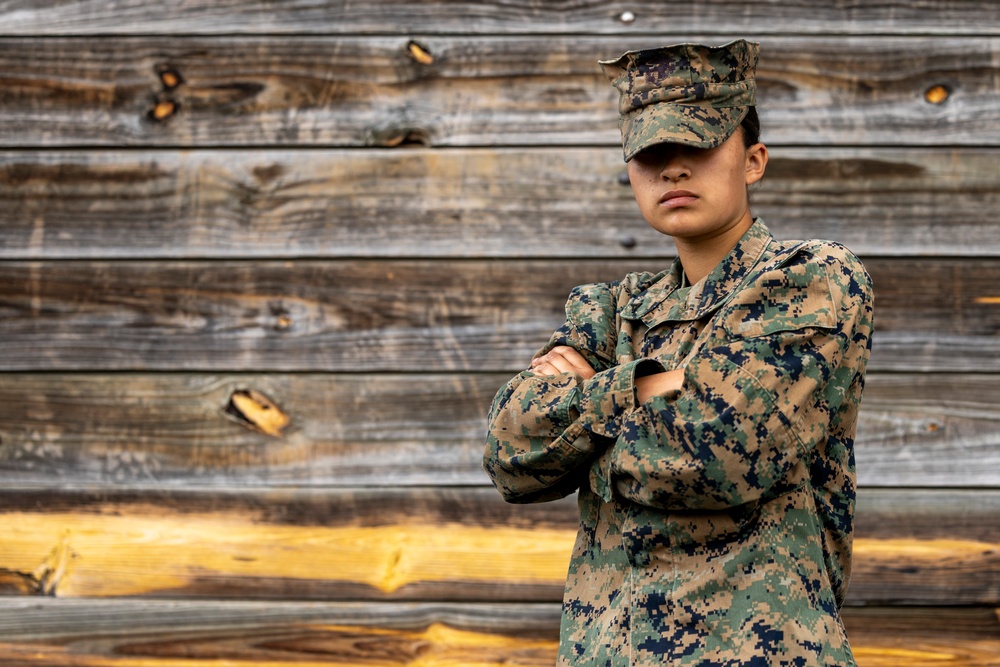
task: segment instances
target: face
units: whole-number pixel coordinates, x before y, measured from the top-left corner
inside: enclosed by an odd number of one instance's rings
[[[767,150],[760,142],[749,148],[744,147],[742,129],[738,130],[717,148],[704,149],[675,144],[659,144],[641,151],[628,162],[628,174],[639,207],[645,219],[655,230],[687,243],[697,243],[730,233],[741,235],[752,224],[746,188],[762,178],[767,160]]]

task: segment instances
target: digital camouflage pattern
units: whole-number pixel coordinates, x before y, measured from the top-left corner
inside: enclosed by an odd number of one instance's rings
[[[601,69],[620,93],[619,109],[625,162],[644,148],[660,143],[671,142],[705,148],[718,146],[731,136],[745,116],[749,107],[755,104],[756,87],[754,76],[759,56],[759,43],[738,40],[719,47],[685,44],[627,52],[617,59],[600,61]]]
[[[778,242],[758,219],[727,258],[697,285],[682,288],[680,263],[659,274],[633,273],[620,282],[574,288],[566,307],[567,321],[538,354],[563,344],[581,351],[598,373],[588,381],[570,372],[548,377],[524,371],[499,390],[490,412],[484,465],[503,497],[512,503],[556,499],[579,490],[580,526],[571,561],[563,604],[559,665],[675,665],[707,667],[855,666],[839,615],[850,573],[855,493],[854,435],[872,334],[873,299],[870,280],[859,260],[842,246],[824,241]],[[684,389],[637,405],[635,376],[683,367]]]

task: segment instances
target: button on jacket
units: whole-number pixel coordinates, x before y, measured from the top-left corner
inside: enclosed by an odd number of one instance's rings
[[[501,494],[510,502],[541,502],[579,492],[580,525],[570,564],[563,605],[559,665],[850,666],[855,664],[838,614],[850,575],[855,494],[854,437],[872,331],[873,301],[870,279],[859,260],[844,247],[826,241],[778,242],[758,219],[723,262],[699,283],[684,287],[680,262],[660,274],[634,273],[619,282],[575,287],[566,305],[567,320],[539,354],[561,344],[576,348],[598,372],[590,380],[571,373],[544,377],[525,370],[500,389],[491,408],[484,465]],[[684,368],[684,389],[638,403],[634,381],[640,375]]]

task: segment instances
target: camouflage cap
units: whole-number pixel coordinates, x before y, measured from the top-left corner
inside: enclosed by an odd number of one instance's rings
[[[643,149],[659,143],[678,143],[704,148],[716,147],[731,136],[756,100],[755,72],[759,55],[759,43],[738,40],[717,47],[688,43],[628,52],[616,59],[600,61],[602,71],[620,92],[619,106],[624,156],[626,162]]]

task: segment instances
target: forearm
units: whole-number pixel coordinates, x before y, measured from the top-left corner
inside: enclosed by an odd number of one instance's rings
[[[669,509],[720,509],[752,502],[781,483],[787,473],[827,436],[828,415],[840,406],[832,400],[844,392],[829,389],[828,382],[850,382],[850,378],[822,370],[839,366],[839,337],[821,330],[778,332],[771,337],[735,342],[704,351],[686,363],[683,392],[648,399],[632,414],[615,445],[610,466],[618,493],[640,504]]]
[[[684,369],[678,369],[670,371],[657,373],[636,378],[635,383],[638,401],[641,405],[654,396],[663,396],[673,392],[678,392],[682,390],[684,385]]]
[[[574,491],[583,472],[589,464],[593,447],[587,434],[578,423],[578,379],[569,374],[546,376],[532,372],[520,373],[498,392],[490,412],[484,466],[499,491],[509,502],[534,502],[562,497]]]

